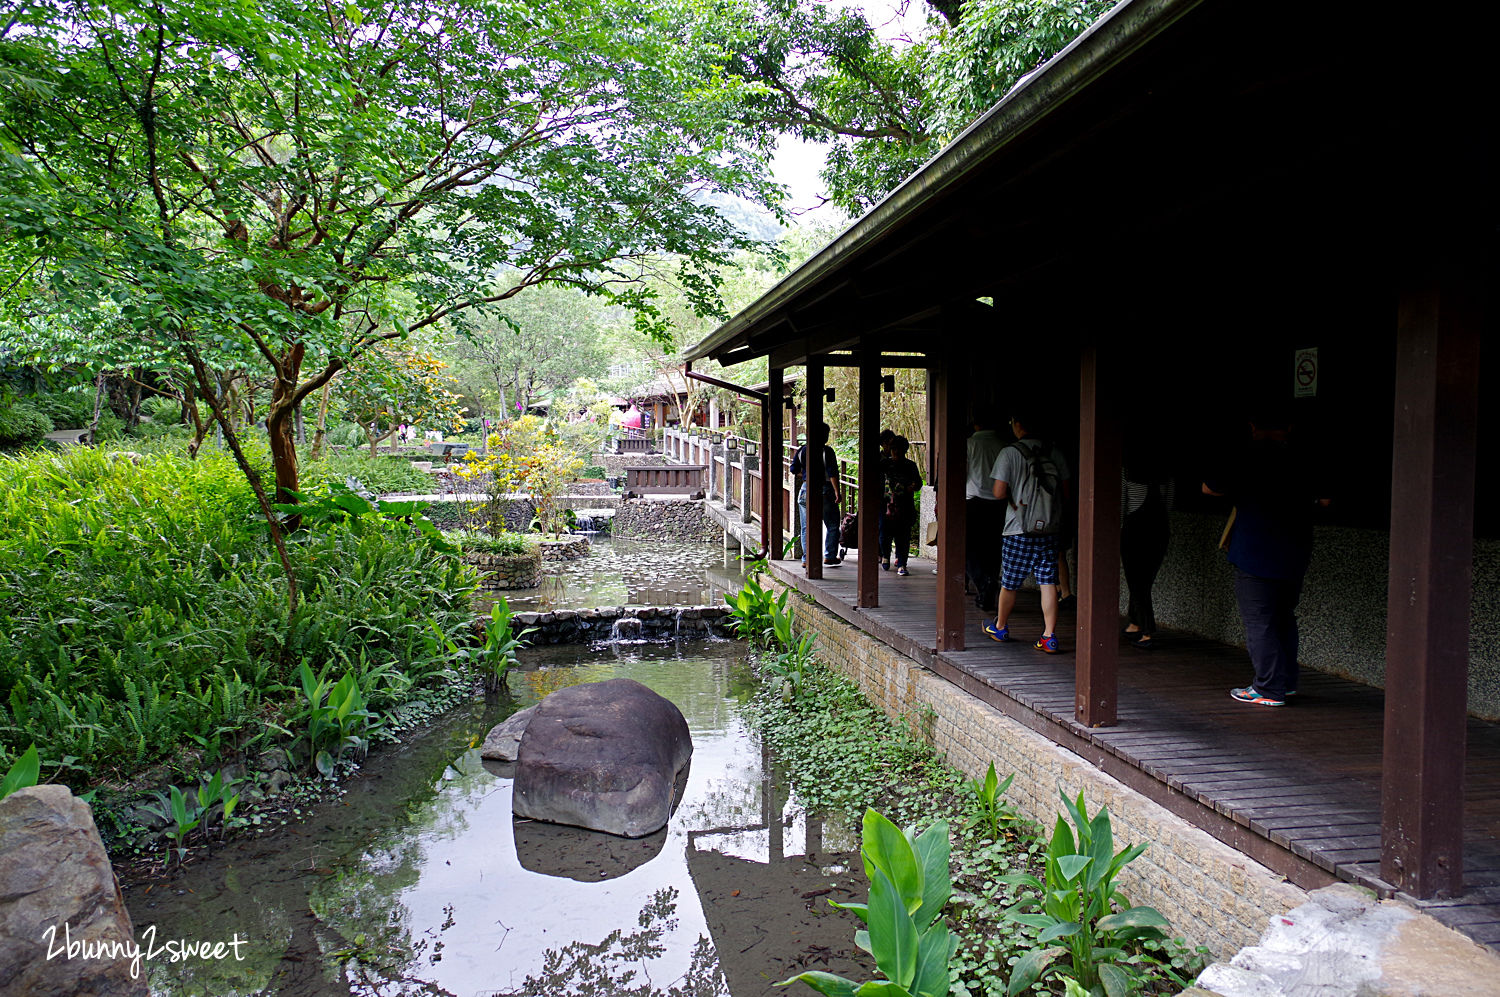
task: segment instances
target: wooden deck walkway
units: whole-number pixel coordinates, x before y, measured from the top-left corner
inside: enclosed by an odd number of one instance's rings
[[[1391,887],[1380,879],[1380,803],[1384,694],[1377,689],[1304,668],[1299,696],[1283,710],[1249,706],[1230,699],[1228,691],[1251,680],[1248,658],[1239,648],[1168,630],[1150,652],[1121,647],[1118,726],[1091,730],[1074,722],[1074,617],[1065,610],[1058,628],[1064,652],[1050,657],[1030,647],[1041,628],[1038,596],[1024,591],[1010,626],[1018,641],[998,645],[981,633],[982,614],[970,603],[965,651],[936,653],[936,581],[931,560],[912,560],[908,578],[881,573],[879,608],[855,609],[856,551],[843,566],[825,568],[825,579],[809,581],[794,561],[773,562],[772,571],[826,608],[1057,743],[1093,761],[1104,771],[1303,887],[1315,888],[1340,878],[1391,895]],[[1500,726],[1472,719],[1468,721],[1464,870],[1467,893],[1458,899],[1417,903],[1440,921],[1491,947],[1500,948]]]

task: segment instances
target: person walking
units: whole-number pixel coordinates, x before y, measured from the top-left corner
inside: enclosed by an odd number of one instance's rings
[[[997,499],[993,492],[993,480],[990,475],[996,460],[1008,442],[998,430],[999,414],[994,408],[980,410],[974,421],[974,431],[967,441],[967,473],[965,497],[965,564],[967,580],[975,589],[977,607],[986,612],[995,611],[999,591],[1001,542],[1006,519],[1006,502]]]
[[[1231,497],[1235,504],[1234,518],[1228,532],[1228,558],[1234,569],[1234,590],[1253,667],[1253,683],[1230,691],[1232,698],[1251,705],[1281,707],[1299,690],[1299,633],[1296,611],[1313,545],[1314,511],[1331,503],[1320,491],[1311,469],[1290,443],[1292,424],[1286,413],[1272,409],[1257,413],[1250,421],[1250,443],[1231,468],[1201,484],[1206,495]]]
[[[833,450],[827,444],[830,434],[830,426],[824,421],[814,433],[816,444],[822,446],[824,479],[822,483],[822,512],[824,551],[824,564],[830,566],[840,565],[839,550],[840,501],[837,458]],[[792,475],[802,482],[797,493],[802,525],[801,536],[804,555],[801,563],[805,566],[810,552],[808,547],[807,456],[808,444],[804,443],[795,453],[791,466]]]
[[[1175,498],[1173,477],[1158,454],[1143,444],[1128,444],[1122,470],[1122,497],[1121,560],[1128,591],[1128,622],[1125,632],[1127,642],[1141,650],[1150,650],[1157,630],[1151,591],[1167,550],[1170,534],[1169,514]]]
[[[1009,641],[1008,621],[1016,602],[1016,593],[1028,576],[1034,576],[1041,593],[1044,628],[1034,647],[1052,655],[1060,652],[1056,631],[1058,612],[1058,537],[1069,485],[1069,471],[1065,459],[1055,447],[1030,435],[1028,428],[1029,415],[1025,413],[1011,419],[1011,429],[1017,440],[1000,451],[991,472],[993,496],[1007,502],[997,614],[994,624],[984,623],[984,633],[995,641]]]
[[[916,464],[906,456],[909,450],[909,440],[897,434],[890,443],[890,455],[882,460],[881,468],[884,491],[883,514],[885,528],[880,540],[880,562],[883,570],[890,570],[892,548],[894,547],[896,574],[903,577],[909,574],[907,567],[912,531],[916,518],[914,499],[923,482]]]

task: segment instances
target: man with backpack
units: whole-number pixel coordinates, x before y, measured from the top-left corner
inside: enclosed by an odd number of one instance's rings
[[[999,453],[991,472],[993,496],[1008,503],[1002,546],[1002,565],[997,618],[993,624],[986,622],[983,630],[992,640],[1009,641],[1008,619],[1015,606],[1017,592],[1028,576],[1034,576],[1040,589],[1045,631],[1033,646],[1051,655],[1060,652],[1055,630],[1058,616],[1058,535],[1062,528],[1069,478],[1067,463],[1057,448],[1029,434],[1026,422],[1019,415],[1009,422],[1016,439]]]
[[[824,565],[837,566],[842,562],[839,556],[840,526],[839,505],[840,501],[837,456],[827,444],[830,434],[830,426],[824,421],[812,435],[822,447],[824,480],[822,484],[822,510],[824,554]],[[809,554],[808,545],[808,505],[807,456],[808,446],[805,442],[795,453],[791,465],[791,474],[799,481],[798,502],[801,515],[801,535],[804,554],[801,564],[806,565]]]

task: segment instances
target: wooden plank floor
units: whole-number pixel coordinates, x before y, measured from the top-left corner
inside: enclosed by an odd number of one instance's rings
[[[969,601],[965,651],[936,653],[936,580],[931,560],[912,559],[908,578],[881,572],[879,607],[855,609],[856,551],[842,566],[824,568],[825,579],[810,582],[794,561],[773,563],[773,571],[830,610],[1021,722],[1093,761],[1105,771],[1307,889],[1342,878],[1390,895],[1392,887],[1380,880],[1380,793],[1384,697],[1383,691],[1305,668],[1298,696],[1287,709],[1266,709],[1238,703],[1227,692],[1250,681],[1252,673],[1244,650],[1183,633],[1164,632],[1150,652],[1122,645],[1117,726],[1090,730],[1074,722],[1074,616],[1065,611],[1058,627],[1064,653],[1048,656],[1030,647],[1042,627],[1037,593],[1022,591],[1010,627],[1017,640],[1003,645],[988,640],[981,631],[982,613]],[[1418,903],[1439,920],[1491,947],[1500,948],[1500,725],[1469,719],[1465,794],[1465,896],[1451,900]]]

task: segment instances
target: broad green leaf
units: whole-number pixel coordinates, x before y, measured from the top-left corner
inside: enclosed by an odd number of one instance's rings
[[[36,785],[40,774],[39,754],[35,745],[31,745],[13,764],[3,779],[0,779],[0,800],[20,789]]]
[[[1091,856],[1073,854],[1060,856],[1057,860],[1058,869],[1064,880],[1069,883],[1073,883],[1080,875],[1094,860]]]
[[[886,818],[872,809],[867,809],[863,822],[862,845],[861,854],[864,859],[867,877],[873,882],[872,870],[877,868],[885,873],[897,890],[904,908],[909,914],[920,906],[923,895],[923,874],[910,841],[905,834]]]
[[[776,984],[776,986],[787,986],[799,981],[805,983],[826,997],[855,997],[859,987],[857,983],[834,974],[818,971],[807,971]]]
[[[869,932],[877,968],[890,980],[904,987],[909,986],[914,975],[918,937],[917,930],[898,889],[882,869],[877,866],[870,884],[869,907]]]
[[[848,910],[856,914],[864,924],[868,924],[869,918],[867,903],[845,903],[829,900],[830,906],[840,909]]]
[[[1093,820],[1091,827],[1091,854],[1094,860],[1089,872],[1087,889],[1091,891],[1097,888],[1101,881],[1110,875],[1113,852],[1113,841],[1110,818],[1107,808],[1101,808]]]
[[[890,981],[882,980],[874,980],[862,984],[857,992],[857,997],[911,997],[911,991]]]
[[[919,938],[916,969],[910,987],[911,992],[918,997],[948,997],[950,982],[949,965],[951,953],[957,941],[945,924],[938,922],[927,929]]]
[[[952,878],[950,868],[950,852],[949,827],[946,821],[938,821],[917,837],[913,845],[922,869],[923,889],[920,905],[913,915],[920,930],[932,923],[949,900],[952,890]]]
[[[1010,914],[1007,919],[1012,921],[1040,929],[1048,929],[1059,923],[1058,919],[1042,914]]]
[[[1126,971],[1118,966],[1111,963],[1102,963],[1097,967],[1100,981],[1107,997],[1130,997],[1136,990],[1134,978]]]
[[[1063,922],[1059,921],[1041,932],[1038,938],[1038,944],[1044,944],[1061,938],[1072,937],[1082,931],[1082,924],[1075,922]]]
[[[1130,928],[1159,928],[1165,930],[1170,928],[1170,922],[1154,908],[1147,906],[1136,906],[1120,912],[1101,917],[1095,924],[1100,932],[1110,932]]]
[[[1007,990],[1008,997],[1016,997],[1031,987],[1051,963],[1068,950],[1061,947],[1034,948],[1019,959],[1012,970]]]

